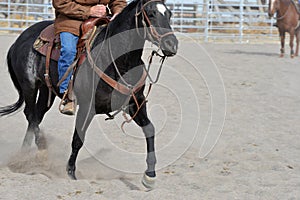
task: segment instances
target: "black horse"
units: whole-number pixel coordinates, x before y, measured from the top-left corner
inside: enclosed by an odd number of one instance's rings
[[[76,179],[75,172],[75,164],[78,153],[83,144],[87,129],[95,114],[108,114],[112,112],[123,110],[130,115],[135,122],[141,127],[145,135],[147,144],[147,167],[142,182],[147,187],[152,187],[156,176],[155,169],[156,161],[154,143],[155,130],[153,125],[147,116],[146,103],[144,92],[145,86],[141,80],[148,75],[142,56],[144,46],[146,39],[160,48],[164,56],[172,56],[177,53],[178,41],[172,31],[170,24],[171,13],[162,0],[135,0],[130,3],[108,26],[96,29],[97,35],[94,40],[90,53],[77,70],[74,80],[74,90],[79,107],[76,118],[76,125],[73,136],[72,145],[72,151],[67,166],[67,173],[71,178]],[[46,58],[33,49],[33,45],[42,30],[54,21],[44,21],[31,26],[21,34],[10,48],[7,57],[8,68],[12,80],[19,94],[19,98],[17,102],[11,105],[0,108],[0,117],[12,113],[20,108],[25,100],[25,107],[24,112],[29,123],[23,143],[23,147],[30,146],[34,137],[38,149],[46,149],[46,138],[40,133],[39,126],[45,114],[53,104],[56,95],[49,96],[49,91],[45,81],[45,62]],[[50,60],[50,76],[54,87],[58,82],[57,61]],[[99,69],[116,82],[114,87],[102,78],[98,78]],[[55,87],[56,93],[59,88]]]

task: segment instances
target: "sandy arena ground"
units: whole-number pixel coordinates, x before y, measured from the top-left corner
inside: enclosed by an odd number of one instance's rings
[[[120,126],[123,119],[120,114],[115,121],[104,121],[105,116],[97,116],[88,130],[85,145],[78,156],[77,173],[79,180],[71,181],[65,173],[65,166],[71,150],[70,146],[74,125],[74,117],[64,116],[58,112],[58,98],[52,108],[46,115],[40,126],[41,130],[46,136],[48,144],[47,151],[37,152],[35,145],[27,152],[19,152],[27,125],[22,108],[20,112],[0,119],[0,199],[10,200],[31,199],[120,199],[124,200],[137,199],[190,200],[203,199],[266,199],[295,200],[300,198],[300,72],[300,58],[290,59],[288,55],[279,59],[279,42],[275,44],[222,44],[218,43],[200,44],[181,36],[178,55],[167,60],[158,84],[153,87],[148,103],[149,115],[157,130],[156,144],[158,161],[156,189],[147,191],[140,182],[145,166],[145,142],[141,129],[134,124],[125,125],[126,134],[122,133]],[[0,35],[0,60],[0,106],[11,104],[17,100],[17,93],[9,77],[6,62],[6,52],[17,36]]]

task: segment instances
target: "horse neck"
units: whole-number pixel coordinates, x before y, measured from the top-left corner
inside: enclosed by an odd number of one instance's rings
[[[288,11],[291,6],[292,2],[292,0],[281,0],[280,3],[280,7],[277,12],[278,17],[285,16],[283,15],[287,14]]]
[[[117,51],[122,53],[123,57],[123,61],[122,66],[120,70],[123,71],[127,71],[136,66],[129,64],[132,63],[137,63],[141,59],[145,42],[145,39],[139,34],[139,30],[136,26],[135,12],[130,12],[130,14],[125,15],[124,13],[120,13],[114,20],[109,28],[110,29],[109,34],[111,38],[117,38],[112,40],[114,44],[112,48],[118,49],[117,50]],[[117,24],[117,29],[116,27]]]

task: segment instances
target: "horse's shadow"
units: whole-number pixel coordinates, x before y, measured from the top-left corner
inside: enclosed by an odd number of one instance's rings
[[[267,52],[249,51],[237,50],[233,50],[231,51],[227,51],[223,53],[232,54],[236,54],[249,55],[262,56],[275,57],[279,57],[279,54],[275,53]]]
[[[95,155],[81,160],[78,162],[78,166],[80,166],[80,170],[78,172],[78,176],[80,179],[97,180],[111,180],[113,179],[121,181],[123,184],[131,190],[142,190],[137,184],[128,177],[122,173],[114,169],[107,166],[99,161],[96,157],[100,156],[104,154],[108,153],[109,149],[102,149],[95,153]]]
[[[78,165],[80,169],[78,175],[79,179],[97,179],[95,180],[104,179],[114,179],[123,178],[123,175],[116,170],[107,166],[98,159],[99,158],[110,152],[110,149],[104,149],[101,149],[89,157],[83,159],[78,161]]]

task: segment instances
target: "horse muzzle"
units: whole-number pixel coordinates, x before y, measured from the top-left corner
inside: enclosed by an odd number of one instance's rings
[[[273,16],[269,11],[268,14],[269,18],[271,18]]]
[[[268,13],[269,18],[272,18],[274,15],[274,11],[269,10]]]
[[[178,41],[174,34],[170,35],[169,35],[163,38],[162,39],[160,43],[160,46],[162,51],[165,56],[169,57],[173,56],[177,53],[178,45]]]

